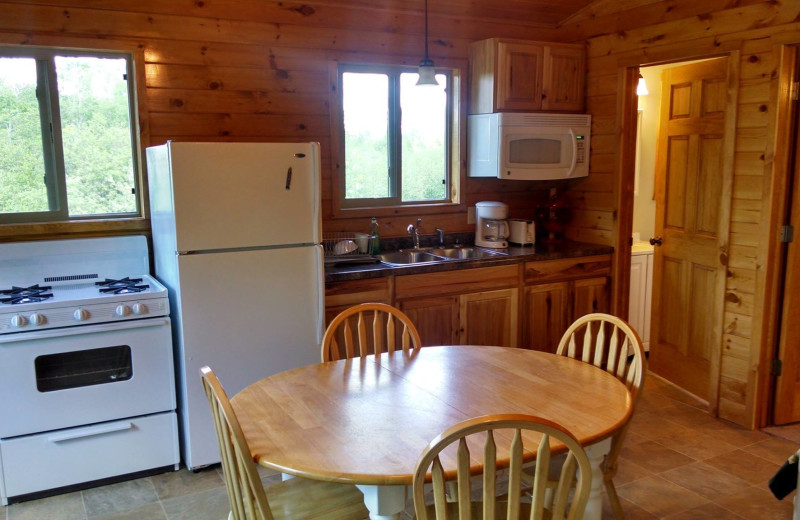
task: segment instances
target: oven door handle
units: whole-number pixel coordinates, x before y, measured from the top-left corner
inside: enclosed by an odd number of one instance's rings
[[[60,434],[49,436],[47,440],[54,443],[62,442],[77,439],[102,435],[122,431],[133,429],[133,423],[129,421],[123,421],[110,424],[94,426],[71,431],[67,433]]]
[[[162,326],[170,324],[170,319],[166,317],[162,318],[156,318],[90,325],[75,326],[66,328],[61,328],[38,330],[34,330],[23,333],[8,334],[0,337],[0,344],[33,340],[38,339],[76,335],[81,335],[111,331],[112,332],[137,328]]]

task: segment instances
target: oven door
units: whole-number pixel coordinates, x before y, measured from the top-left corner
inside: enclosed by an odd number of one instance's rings
[[[0,336],[0,394],[7,397],[0,400],[0,438],[4,438],[176,409],[170,319],[165,317],[141,320],[29,332]]]

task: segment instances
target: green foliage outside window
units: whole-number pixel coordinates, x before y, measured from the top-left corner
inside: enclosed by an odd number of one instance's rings
[[[29,214],[51,212],[51,217],[37,220],[46,220],[79,216],[99,216],[137,213],[137,203],[129,101],[128,62],[122,57],[62,56],[55,54],[51,56],[21,57],[0,57],[0,187],[0,215],[20,213]],[[58,183],[66,184],[66,201],[57,188]],[[37,60],[38,64],[38,99],[37,94]]]

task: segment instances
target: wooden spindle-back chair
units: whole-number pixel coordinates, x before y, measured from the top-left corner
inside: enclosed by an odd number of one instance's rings
[[[372,353],[393,352],[399,348],[407,351],[421,347],[420,335],[408,316],[397,308],[381,303],[364,303],[349,308],[343,311],[333,319],[327,328],[322,341],[321,356],[322,362],[333,361],[342,358],[364,357]]]
[[[204,389],[210,405],[220,451],[223,472],[231,509],[228,520],[364,520],[369,514],[363,501],[363,496],[354,486],[299,478],[293,478],[271,486],[265,491],[238,420],[219,379],[207,365],[200,369]]]
[[[535,416],[512,414],[499,414],[479,417],[456,424],[438,436],[426,447],[417,463],[413,479],[413,499],[417,520],[440,519],[535,519],[548,518],[574,520],[582,518],[589,496],[592,473],[587,455],[575,437],[560,425]],[[560,442],[569,450],[561,467],[559,478],[555,484],[548,480],[548,470],[551,464],[551,439]],[[522,474],[523,459],[526,452],[536,451],[536,466],[532,478]],[[473,501],[473,478],[476,463],[482,465],[481,501]],[[508,456],[507,483],[504,475],[498,481],[498,459],[505,460]],[[426,503],[425,481],[431,482],[433,498],[431,505]],[[527,482],[532,482],[531,502],[521,500]],[[449,482],[455,481],[455,501],[448,501]],[[470,444],[475,448],[475,453],[470,453]]]
[[[634,410],[640,396],[646,373],[646,361],[644,349],[640,337],[627,322],[614,316],[601,313],[594,313],[580,317],[567,330],[562,337],[557,350],[557,354],[581,360],[599,367],[616,376],[628,389],[631,395]],[[623,511],[612,479],[617,471],[617,462],[629,423],[612,436],[612,444],[603,466],[604,482],[615,517],[619,520],[623,518]]]

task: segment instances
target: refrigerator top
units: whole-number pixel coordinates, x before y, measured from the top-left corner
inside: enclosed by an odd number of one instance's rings
[[[200,143],[171,141],[164,145],[147,148],[147,155],[154,234],[157,228],[174,233],[176,250],[180,252],[196,252],[314,244],[321,243],[320,176],[319,143]]]

